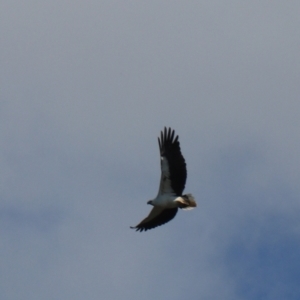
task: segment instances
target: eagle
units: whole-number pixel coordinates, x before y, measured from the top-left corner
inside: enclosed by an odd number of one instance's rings
[[[130,228],[135,229],[140,232],[149,230],[166,223],[173,219],[177,213],[178,209],[189,210],[195,208],[197,205],[192,194],[187,194],[183,195],[183,189],[184,191],[187,176],[187,172],[185,160],[181,152],[178,134],[175,137],[175,131],[170,128],[165,127],[158,139],[161,163],[161,179],[158,193],[155,199],[149,201],[146,203],[153,206],[153,207],[148,216],[135,226],[131,226]]]

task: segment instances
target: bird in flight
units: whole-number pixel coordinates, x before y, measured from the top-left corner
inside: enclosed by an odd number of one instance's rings
[[[160,138],[158,140],[161,162],[161,179],[158,193],[155,199],[147,201],[147,204],[153,205],[153,207],[149,215],[138,224],[130,228],[135,229],[140,232],[149,230],[162,225],[168,222],[174,218],[179,208],[186,210],[195,208],[197,205],[194,198],[191,194],[182,194],[186,184],[187,173],[185,159],[181,153],[180,146],[178,139],[178,135],[175,136],[175,131],[170,128],[165,127],[161,134]]]

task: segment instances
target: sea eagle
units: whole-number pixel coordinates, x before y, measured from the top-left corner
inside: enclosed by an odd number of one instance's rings
[[[179,208],[187,210],[192,209],[197,206],[194,197],[190,194],[182,195],[186,183],[187,173],[185,160],[181,153],[180,146],[178,139],[178,134],[175,138],[175,131],[170,128],[168,129],[165,127],[158,139],[161,161],[161,177],[159,190],[156,198],[147,202],[149,204],[153,206],[150,214],[137,225],[131,228],[141,232],[151,229],[164,224],[168,222],[174,218]]]

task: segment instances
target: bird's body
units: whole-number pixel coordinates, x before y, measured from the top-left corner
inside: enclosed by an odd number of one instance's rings
[[[157,207],[169,208],[173,208],[178,207],[176,202],[175,201],[175,200],[177,197],[171,194],[162,194],[164,195],[159,194],[158,195],[154,200],[150,200],[148,204],[150,204]]]
[[[140,231],[145,231],[167,223],[174,218],[179,208],[184,209],[191,209],[197,206],[193,196],[190,194],[182,195],[185,185],[187,174],[185,161],[181,153],[179,141],[177,135],[174,139],[175,132],[173,130],[165,128],[161,133],[161,137],[158,138],[161,160],[161,177],[159,190],[156,198],[147,202],[149,204],[153,206],[153,208],[148,216],[137,225],[134,227],[130,227]]]

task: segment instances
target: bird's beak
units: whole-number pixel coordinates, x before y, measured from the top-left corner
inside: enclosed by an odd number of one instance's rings
[[[147,204],[152,205],[152,200],[149,200],[147,203]]]

